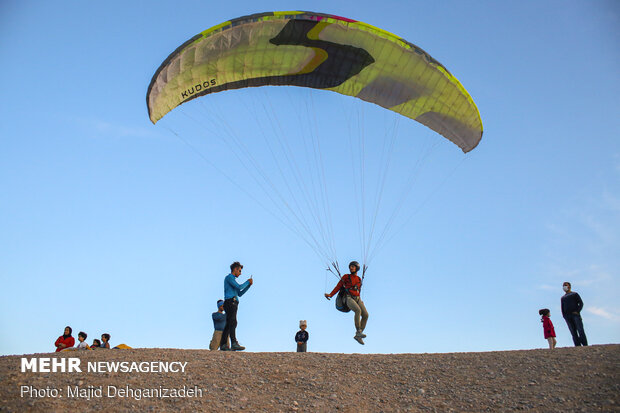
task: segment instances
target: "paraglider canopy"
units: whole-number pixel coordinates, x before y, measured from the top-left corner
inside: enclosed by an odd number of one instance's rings
[[[175,107],[200,96],[231,89],[270,85],[299,86],[332,91],[371,102],[415,120],[444,136],[466,152],[476,147],[482,137],[482,124],[477,107],[461,83],[441,64],[420,48],[386,31],[358,21],[333,15],[301,11],[261,13],[242,17],[221,23],[196,35],[177,48],[162,64],[153,77],[147,92],[147,104],[150,120],[155,123]]]

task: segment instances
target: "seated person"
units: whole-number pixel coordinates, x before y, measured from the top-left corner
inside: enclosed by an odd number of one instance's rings
[[[81,350],[86,350],[91,349],[85,341],[87,337],[87,335],[86,333],[81,331],[81,332],[78,333],[78,339],[79,343],[76,347],[76,349]]]
[[[110,346],[109,341],[111,336],[107,333],[103,333],[101,337],[101,343],[100,348],[103,348],[110,349]]]
[[[71,336],[72,330],[71,326],[66,326],[64,330],[64,334],[61,336],[59,336],[55,343],[56,348],[56,352],[59,352],[64,349],[73,347],[75,343],[75,339]]]

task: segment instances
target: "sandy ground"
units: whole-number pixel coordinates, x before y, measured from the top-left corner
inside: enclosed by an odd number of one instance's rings
[[[220,413],[231,411],[266,412],[449,412],[496,412],[526,410],[541,412],[620,412],[620,344],[587,347],[475,353],[423,354],[371,354],[211,352],[207,350],[150,349],[84,351],[0,357],[0,412],[43,411],[203,411]],[[22,358],[40,360],[52,357],[80,363],[81,372],[21,372]],[[110,372],[101,370],[111,362],[123,362],[129,370],[146,367],[145,362],[170,363],[171,368],[180,370],[180,363],[185,363],[183,372]],[[89,362],[99,370],[88,372]]]

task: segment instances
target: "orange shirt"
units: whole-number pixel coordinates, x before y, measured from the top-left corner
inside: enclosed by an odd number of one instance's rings
[[[360,292],[362,283],[361,284],[361,279],[358,275],[345,274],[340,280],[334,289],[329,295],[329,297],[333,297],[343,287],[348,290],[348,291],[351,296],[360,296]]]

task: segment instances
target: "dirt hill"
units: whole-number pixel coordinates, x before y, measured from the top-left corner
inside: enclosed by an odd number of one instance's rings
[[[620,344],[589,347],[474,353],[426,354],[371,354],[211,352],[204,350],[150,349],[79,351],[58,353],[0,357],[0,411],[14,412],[33,411],[185,411],[312,412],[471,412],[529,410],[544,412],[620,412]],[[82,372],[21,372],[22,358],[39,368],[41,362],[49,358],[65,358],[65,369],[77,361]],[[124,366],[125,371],[109,372]],[[46,365],[51,370],[52,360]]]

